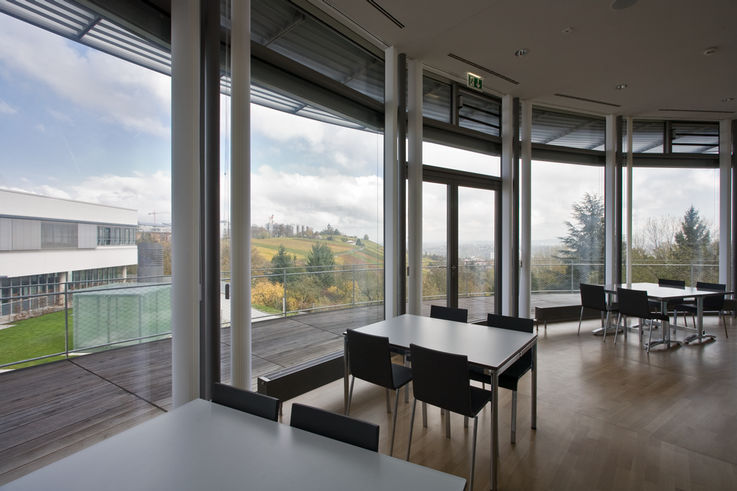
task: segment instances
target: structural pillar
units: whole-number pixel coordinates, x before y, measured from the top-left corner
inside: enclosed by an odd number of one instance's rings
[[[200,2],[196,0],[183,0],[172,3],[171,24],[172,91],[171,95],[172,129],[171,181],[172,211],[172,401],[174,408],[198,397],[199,391],[199,331],[200,253],[199,249],[200,185],[199,173],[200,137]]]
[[[518,282],[519,266],[516,260],[519,237],[517,227],[517,195],[515,191],[517,187],[517,163],[514,146],[516,131],[514,112],[515,99],[510,95],[504,95],[502,99],[502,143],[501,162],[502,196],[501,218],[502,222],[502,241],[500,265],[502,274],[502,282],[501,311],[503,315],[517,315],[518,303],[516,295],[519,286]]]
[[[251,390],[251,341],[252,337],[251,312],[251,266],[250,261],[251,239],[251,201],[250,124],[250,85],[251,81],[250,64],[251,53],[250,46],[250,0],[231,1],[231,78],[232,82],[231,95],[231,249],[231,357],[232,386],[248,390]]]
[[[400,275],[401,255],[401,241],[405,239],[400,232],[399,223],[400,218],[397,212],[399,208],[400,185],[404,186],[401,176],[398,159],[398,114],[400,90],[399,85],[399,53],[395,47],[390,47],[385,50],[385,114],[384,137],[384,252],[385,318],[388,319],[401,314],[401,280]]]
[[[519,184],[520,204],[519,214],[520,220],[520,232],[519,251],[520,263],[519,286],[519,316],[524,317],[531,317],[531,191],[531,170],[532,104],[530,100],[522,100],[520,107],[520,155],[521,159]]]
[[[417,60],[408,60],[408,80],[407,111],[408,125],[407,129],[408,145],[408,193],[407,197],[408,205],[407,241],[408,267],[408,313],[420,316],[422,304],[422,170],[422,156],[423,121],[422,114],[422,63]]]
[[[617,151],[616,137],[617,133],[617,118],[613,115],[607,115],[605,119],[606,123],[605,134],[605,249],[605,280],[608,285],[621,282],[618,265],[620,260],[616,257],[620,250],[618,243],[620,236],[617,225],[622,222],[618,219],[620,211],[617,206],[619,202],[618,194],[620,190],[617,182],[618,177],[616,157]]]
[[[726,283],[728,291],[734,288],[732,273],[732,245],[731,241],[732,235],[732,160],[732,121],[723,119],[720,123],[719,145],[720,179],[720,195],[719,234],[719,283]]]

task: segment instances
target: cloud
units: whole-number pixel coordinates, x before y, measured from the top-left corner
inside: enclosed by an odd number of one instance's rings
[[[4,114],[11,115],[18,113],[17,109],[11,106],[6,102],[4,100],[0,99],[0,114]]]
[[[104,121],[120,125],[128,131],[142,132],[168,138],[170,131],[170,77],[163,75],[73,42],[5,15],[0,15],[0,63],[46,86],[60,97],[96,115]]]

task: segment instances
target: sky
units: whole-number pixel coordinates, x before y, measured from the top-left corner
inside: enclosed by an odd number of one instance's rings
[[[0,13],[0,148],[0,188],[137,209],[139,222],[148,223],[171,220],[170,78],[73,42]],[[275,222],[305,225],[320,229],[330,224],[346,233],[381,241],[383,135],[323,123],[252,105],[252,223],[264,226],[272,216]],[[635,175],[636,229],[652,216],[680,216],[693,203],[709,223],[716,224],[718,215],[718,176],[715,171],[680,169],[659,170],[639,169]],[[571,207],[586,192],[603,193],[603,169],[595,167],[535,162],[533,166],[533,243],[554,244],[565,231],[565,221],[570,219]],[[460,218],[463,230],[461,241],[491,241],[492,193],[475,191],[461,193]],[[499,158],[427,143],[423,145],[424,163],[499,175]],[[426,183],[424,205],[425,243],[442,242],[445,234],[445,188]],[[222,164],[222,219],[229,220],[229,167]],[[223,118],[222,124],[223,162],[228,162],[228,97],[222,96]]]

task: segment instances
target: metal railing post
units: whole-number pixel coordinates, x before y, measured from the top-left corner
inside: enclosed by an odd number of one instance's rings
[[[356,298],[356,280],[355,273],[356,273],[355,269],[355,265],[352,265],[352,306],[355,306]]]
[[[287,288],[286,271],[286,267],[284,267],[283,270],[283,316],[286,317],[287,315]]]
[[[64,290],[64,298],[65,320],[65,356],[68,360],[69,356],[69,325],[68,318],[69,314],[68,303],[68,290],[69,286],[67,281]]]

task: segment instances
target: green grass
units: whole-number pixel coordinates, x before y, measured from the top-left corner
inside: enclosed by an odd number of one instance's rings
[[[325,243],[335,255],[336,264],[341,265],[374,263],[383,261],[383,248],[372,241],[362,240],[363,246],[359,247],[342,241],[340,236],[336,236],[333,241],[303,238],[284,238],[252,239],[252,245],[265,260],[269,261],[277,252],[280,245],[284,246],[288,254],[296,256],[298,265],[304,265],[312,246],[317,243]]]
[[[0,365],[26,359],[57,353],[64,352],[65,348],[65,312],[61,311],[15,322],[13,326],[0,330]],[[63,356],[15,365],[12,368],[36,365],[64,358]],[[70,346],[72,346],[72,325],[73,319],[71,310],[69,310],[69,326]]]

